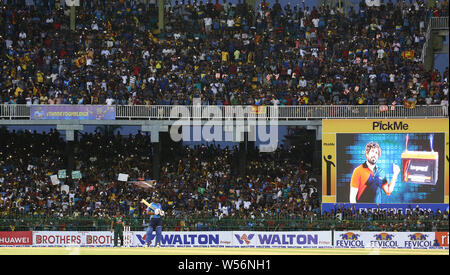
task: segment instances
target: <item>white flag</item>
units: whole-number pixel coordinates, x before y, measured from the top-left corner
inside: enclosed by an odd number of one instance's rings
[[[67,193],[65,194],[69,194],[70,189],[68,185],[62,185],[60,189],[61,193],[64,191]]]
[[[367,0],[365,1],[367,6],[375,6],[379,7],[381,5],[380,0]]]
[[[58,175],[53,175],[51,176],[50,177],[51,181],[53,185],[57,185],[61,183],[60,182],[58,178]]]
[[[124,174],[120,173],[118,177],[118,181],[122,181],[126,182],[128,179],[129,174],[128,176],[128,174]]]

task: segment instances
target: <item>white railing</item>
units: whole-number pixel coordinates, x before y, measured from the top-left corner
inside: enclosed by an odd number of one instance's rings
[[[0,105],[0,119],[30,119],[30,107],[27,105],[20,105],[14,104],[16,105],[11,105],[3,104],[5,105]]]
[[[432,30],[444,30],[449,28],[448,21],[449,21],[449,17],[432,17],[431,19],[430,17],[430,22]]]
[[[115,120],[176,120],[182,117],[189,119],[199,119],[206,120],[215,118],[218,119],[244,119],[255,118],[268,120],[269,119],[292,120],[338,118],[419,118],[448,117],[448,106],[435,105],[425,106],[419,105],[412,108],[407,108],[403,106],[353,105],[312,105],[290,106],[266,106],[262,107],[250,106],[225,106],[205,105],[199,106],[185,105],[117,105],[115,108]],[[31,120],[31,105],[6,105],[0,105],[0,119],[18,119]],[[75,108],[78,105],[63,105]],[[50,105],[33,105],[43,107]]]

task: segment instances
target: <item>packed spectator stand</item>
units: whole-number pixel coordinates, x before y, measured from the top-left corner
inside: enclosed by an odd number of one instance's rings
[[[34,1],[4,0],[0,14],[0,104],[190,105],[195,97],[210,105],[385,105],[448,105],[448,67],[442,74],[435,70],[426,72],[420,60],[428,17],[448,16],[448,1],[427,2],[417,1],[383,3],[382,7],[366,7],[363,0],[358,9],[342,15],[336,8],[327,6],[307,7],[262,3],[254,14],[245,3],[231,4],[226,1],[176,1],[165,9],[165,30],[157,31],[157,6],[136,1],[83,1],[77,12],[75,32],[70,30],[69,9],[57,1],[40,1],[40,6],[26,5]],[[320,204],[319,180],[311,173],[311,163],[303,163],[287,148],[280,148],[273,154],[251,153],[248,157],[247,178],[242,178],[236,171],[236,150],[209,145],[194,147],[173,146],[162,161],[161,178],[156,187],[163,196],[163,202],[171,219],[165,218],[167,229],[180,230],[258,229],[283,230],[351,230],[434,231],[448,227],[448,212],[432,213],[412,208],[409,213],[395,213],[382,210],[364,213],[337,208],[333,213],[321,213]],[[2,128],[0,142],[0,230],[36,229],[55,230],[106,230],[116,209],[121,209],[135,229],[142,229],[145,222],[138,198],[148,195],[146,191],[117,181],[117,172],[129,173],[132,178],[151,178],[152,155],[149,137],[142,134],[126,137],[96,133],[79,136],[75,153],[75,165],[84,178],[70,182],[71,191],[68,195],[49,182],[49,175],[65,167],[65,142],[56,130],[49,133],[13,132]],[[336,219],[336,213],[342,213],[341,219]]]
[[[100,1],[82,1],[77,11],[75,32],[70,30],[69,9],[54,1],[40,1],[40,6],[27,6],[28,1],[10,1],[2,7],[0,45],[2,72],[0,76],[0,103],[15,104],[190,105],[194,98],[201,98],[204,104],[219,105],[303,105],[311,104],[386,105],[448,105],[448,69],[442,74],[435,70],[427,73],[421,63],[422,47],[425,41],[427,19],[431,17],[448,16],[448,1],[389,1],[378,7],[368,7],[362,0],[357,11],[352,8],[347,14],[340,13],[338,9],[329,6],[305,7],[262,2],[255,13],[244,3],[231,4],[226,1],[176,1],[166,6],[164,31],[158,32],[158,7],[153,4],[144,4],[139,1]]]

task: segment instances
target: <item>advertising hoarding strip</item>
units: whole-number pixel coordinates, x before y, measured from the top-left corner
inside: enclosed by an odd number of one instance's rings
[[[31,105],[30,114],[30,119],[33,120],[115,120],[116,111],[114,106],[92,105],[49,105],[45,106],[41,105]]]
[[[317,248],[334,248],[395,249],[448,249],[449,232],[392,232],[328,231],[275,232],[257,231],[203,231],[191,232],[165,231],[160,245],[168,247],[221,247],[252,248],[296,248],[300,249]],[[5,247],[27,246],[40,247],[113,247],[113,234],[108,231],[27,231],[25,232],[0,232],[0,246]],[[145,231],[131,231],[131,240],[130,247],[142,247],[147,236]]]
[[[336,231],[334,234],[334,248],[355,248],[378,249],[386,248],[387,249],[399,248],[406,249],[448,249],[448,232],[370,232],[354,231],[350,232],[346,231]]]

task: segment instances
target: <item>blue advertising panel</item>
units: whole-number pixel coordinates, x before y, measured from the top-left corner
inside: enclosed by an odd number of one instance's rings
[[[45,106],[41,105],[31,105],[30,118],[32,120],[115,120],[115,106],[91,105],[49,105]]]

